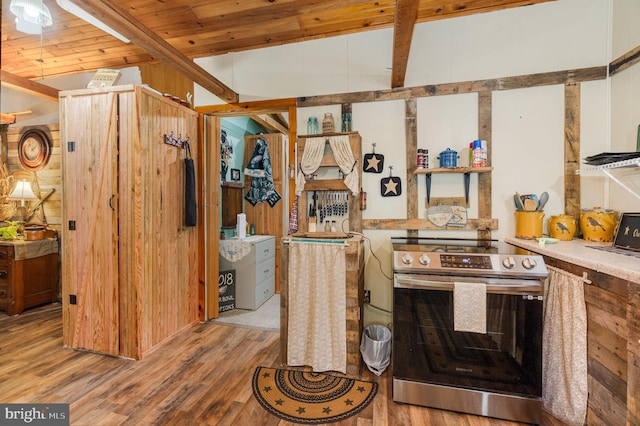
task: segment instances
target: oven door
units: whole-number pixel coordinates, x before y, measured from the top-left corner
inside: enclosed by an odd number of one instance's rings
[[[541,397],[542,365],[542,319],[543,307],[541,282],[534,280],[517,280],[486,278],[482,281],[487,283],[487,334],[454,331],[453,312],[453,284],[456,280],[466,282],[483,279],[477,278],[443,276],[445,277],[422,276],[418,274],[399,275],[394,278],[393,303],[393,375],[394,379],[481,391],[537,398]]]

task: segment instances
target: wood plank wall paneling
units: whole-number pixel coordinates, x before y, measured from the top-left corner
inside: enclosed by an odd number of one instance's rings
[[[76,231],[63,231],[63,306],[65,342],[68,346],[139,359],[144,353],[197,320],[198,298],[198,227],[185,227],[184,222],[184,150],[165,143],[165,135],[171,134],[184,140],[197,140],[197,113],[140,86],[122,86],[101,92],[75,91],[61,93],[61,125],[64,131],[63,139],[76,140],[77,150],[65,154],[64,182],[65,186],[65,220],[76,220]],[[78,305],[67,303],[70,294],[77,295]],[[119,132],[114,130],[119,118]]]
[[[76,144],[73,151],[64,150],[63,169],[63,223],[74,221],[75,225],[72,232],[67,226],[62,229],[62,288],[64,340],[66,346],[116,355],[119,349],[119,311],[117,302],[119,295],[117,254],[113,252],[117,243],[115,219],[117,214],[106,205],[114,191],[117,181],[110,169],[114,167],[117,139],[117,95],[113,93],[104,93],[91,97],[85,96],[61,98],[61,139],[65,146],[67,141],[72,141]],[[69,298],[73,295],[77,302],[72,304]]]
[[[221,121],[220,117],[205,116],[200,119],[201,125],[200,129],[201,137],[198,142],[199,150],[203,154],[203,159],[197,163],[201,165],[202,180],[203,184],[202,199],[203,211],[202,220],[204,224],[204,229],[215,230],[214,235],[210,232],[206,237],[201,231],[203,244],[201,248],[202,263],[200,277],[202,277],[200,286],[202,293],[206,292],[206,298],[200,299],[205,301],[206,307],[202,307],[202,311],[199,316],[200,320],[218,317],[219,304],[217,284],[212,288],[211,283],[218,283],[219,264],[218,260],[219,254],[219,239],[217,235],[219,228],[220,188],[220,160],[219,137],[221,130]],[[208,137],[205,145],[205,133]],[[204,284],[208,283],[207,289]]]
[[[141,258],[143,274],[138,282],[142,287],[142,299],[138,302],[142,312],[138,332],[141,339],[140,350],[142,354],[195,321],[197,316],[197,228],[184,226],[184,166],[185,150],[164,143],[164,134],[171,134],[184,140],[194,141],[197,137],[197,116],[194,112],[138,88],[136,94],[141,112],[139,125],[130,128],[138,133],[140,145],[132,158],[137,159],[129,173],[133,175],[141,166],[141,174],[128,183],[135,184],[138,178],[145,194],[137,200],[142,203],[135,215],[140,218],[140,241],[133,247]]]
[[[9,126],[7,130],[7,146],[2,147],[3,151],[6,150],[7,156],[7,161],[6,165],[9,173],[20,172],[27,172],[20,164],[17,151],[20,138],[23,133],[29,129],[36,128],[43,130],[50,136],[52,143],[52,150],[50,159],[47,165],[41,170],[35,173],[42,196],[53,190],[55,191],[43,202],[44,212],[47,224],[53,229],[60,230],[62,212],[61,167],[60,138],[59,123],[45,125],[16,127],[17,126]],[[32,220],[37,221],[41,221],[41,212],[37,212]]]
[[[629,332],[629,338],[627,343],[628,355],[627,361],[630,372],[627,382],[627,424],[632,425],[640,425],[640,284],[628,282],[628,294],[629,308],[627,312],[627,324]]]
[[[187,97],[188,94],[194,95],[194,83],[174,68],[164,63],[156,64],[144,64],[139,66],[141,74],[141,82],[148,85],[152,88],[164,94],[175,96],[183,100],[188,100]]]
[[[626,425],[637,424],[640,395],[638,391],[640,368],[637,355],[633,352],[639,347],[637,321],[638,284],[597,272],[593,270],[545,256],[545,262],[549,265],[560,268],[578,276],[586,272],[592,284],[584,286],[587,315],[587,341],[588,385],[589,398],[588,402],[586,424]]]

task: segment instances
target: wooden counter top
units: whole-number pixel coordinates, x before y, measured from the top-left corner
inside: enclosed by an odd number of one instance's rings
[[[576,239],[569,241],[560,241],[554,244],[540,245],[537,240],[527,240],[509,237],[504,242],[532,251],[536,253],[581,266],[609,275],[640,284],[640,259],[633,256],[618,254],[592,248],[588,246],[609,246],[613,243],[600,243]]]

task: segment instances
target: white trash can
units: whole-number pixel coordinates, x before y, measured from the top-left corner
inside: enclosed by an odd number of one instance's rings
[[[391,331],[387,327],[380,325],[370,325],[365,328],[361,340],[360,351],[364,361],[370,371],[379,376],[383,373],[390,362],[391,344]]]

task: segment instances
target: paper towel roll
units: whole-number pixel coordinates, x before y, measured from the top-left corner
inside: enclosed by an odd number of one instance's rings
[[[236,231],[238,238],[242,239],[246,238],[246,226],[247,224],[246,219],[246,215],[243,213],[239,213],[241,214],[237,214],[237,222]]]

